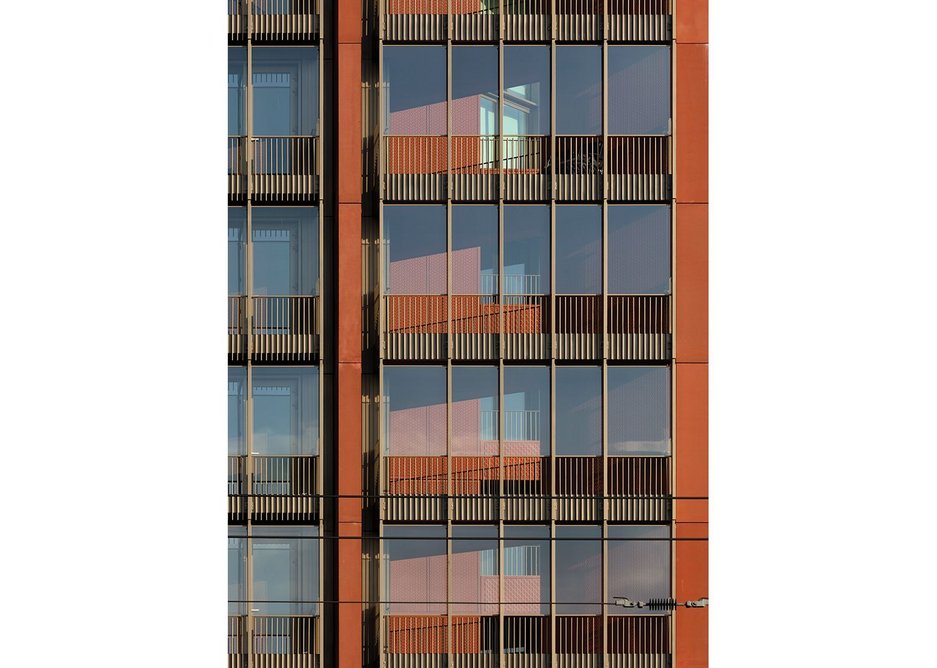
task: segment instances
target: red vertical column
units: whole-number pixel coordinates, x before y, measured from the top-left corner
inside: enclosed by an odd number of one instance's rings
[[[336,62],[337,137],[336,142],[337,216],[336,302],[337,330],[336,352],[337,404],[336,434],[338,475],[337,482],[337,573],[336,664],[338,668],[359,668],[362,664],[362,606],[361,535],[362,531],[361,332],[361,199],[361,99],[362,3],[358,0],[340,0],[336,4]]]
[[[675,187],[676,191],[675,284],[675,444],[676,546],[675,551],[676,597],[678,601],[693,600],[708,595],[708,541],[700,540],[708,537],[708,352],[708,0],[675,0]],[[676,668],[702,668],[708,666],[708,610],[679,608],[676,612],[674,657]]]

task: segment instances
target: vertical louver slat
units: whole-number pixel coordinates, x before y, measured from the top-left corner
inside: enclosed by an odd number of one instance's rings
[[[671,175],[670,160],[670,138],[666,136],[610,136],[609,141],[609,199],[615,201],[664,201],[669,199]]]

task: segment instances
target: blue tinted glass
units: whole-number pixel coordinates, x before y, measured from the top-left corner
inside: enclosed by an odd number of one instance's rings
[[[502,569],[504,574],[504,613],[508,615],[548,615],[550,606],[550,577],[551,569],[549,528],[540,526],[505,525],[504,530],[504,556]]]
[[[384,206],[383,214],[384,248],[383,246],[385,293],[390,294],[445,294],[447,289],[446,222],[445,206]]]
[[[228,295],[245,295],[246,247],[246,209],[242,207],[229,207],[228,212]]]
[[[561,294],[597,294],[601,292],[602,247],[601,206],[557,206],[555,213],[556,245],[555,259],[556,277],[556,293]]]
[[[581,135],[593,135],[602,133],[601,47],[589,46],[557,46],[556,51],[556,132],[560,134]]]
[[[671,231],[670,208],[666,206],[609,206],[607,210],[608,222],[608,292],[614,294],[670,294],[671,255]]]
[[[505,294],[548,294],[550,290],[550,221],[549,206],[505,206],[503,214],[504,244],[504,281],[503,290]]]
[[[228,374],[228,455],[233,456],[243,455],[247,453],[246,446],[246,386],[247,376],[245,367],[229,367]]]
[[[447,450],[446,369],[439,366],[418,367],[414,366],[389,366],[384,369],[383,379],[384,405],[384,445],[385,453],[392,456],[422,456],[445,455]]]
[[[252,455],[318,455],[319,404],[319,378],[318,369],[314,367],[254,367],[252,375],[253,423]]]
[[[441,46],[385,46],[383,50],[384,100],[384,133],[394,135],[443,135],[447,134],[446,89],[446,49]]]
[[[527,135],[550,134],[550,49],[545,46],[505,46],[503,57],[504,95],[504,135]]]
[[[481,366],[459,366],[452,369],[451,445],[452,454],[463,456],[498,456],[498,374],[497,367]]]
[[[555,398],[556,454],[561,455],[598,455],[602,454],[601,439],[601,370],[597,367],[557,367],[556,372],[556,383]]]
[[[384,570],[383,597],[385,611],[394,614],[438,614],[446,612],[447,590],[447,552],[445,526],[402,526],[384,525],[383,557]]]
[[[317,614],[319,597],[319,544],[317,527],[272,526],[262,527],[258,526],[253,529],[251,548],[253,579],[253,598],[252,609],[262,614],[282,615],[299,614]]]
[[[504,432],[503,454],[513,456],[548,456],[550,452],[550,384],[549,369],[545,367],[527,367],[505,366],[504,371],[504,414],[503,418]]]
[[[229,47],[228,52],[228,134],[234,136],[242,136],[246,134],[246,49],[242,47]]]
[[[608,134],[665,134],[669,132],[671,87],[670,47],[665,46],[608,46]]]
[[[602,553],[601,528],[592,526],[556,526],[555,552],[556,570],[558,576],[556,580],[556,612],[566,614],[596,614],[601,612]]]
[[[489,135],[498,133],[497,115],[498,103],[498,51],[496,46],[454,46],[452,50],[452,135]]]
[[[608,394],[608,455],[665,455],[670,453],[671,414],[670,405],[671,395],[669,367],[609,367],[607,372]]]
[[[616,597],[626,597],[634,601],[646,602],[653,598],[665,598],[671,595],[671,548],[669,526],[632,526],[610,525],[607,532],[608,538],[607,550],[608,564],[607,597],[610,602]],[[609,613],[626,614],[627,609],[609,607]],[[640,609],[630,609],[631,614],[649,614],[646,608]]]
[[[319,83],[318,78],[318,49],[314,47],[254,47],[252,55],[253,109],[253,134],[259,136],[310,136],[318,134]]]
[[[498,212],[496,206],[482,205],[453,206],[452,213],[452,294],[496,294],[498,290],[497,280],[498,246]]]
[[[254,207],[252,211],[253,273],[253,292],[257,295],[270,295],[277,296],[318,294],[318,267],[319,263],[318,228],[318,209],[313,207]]]

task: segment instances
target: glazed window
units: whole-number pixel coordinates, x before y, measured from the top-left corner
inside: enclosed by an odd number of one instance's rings
[[[671,448],[671,392],[669,367],[660,366],[650,367],[636,366],[609,366],[607,372],[608,396],[608,455],[669,455]]]
[[[447,131],[446,49],[439,46],[385,46],[383,50],[383,86],[384,108],[383,113],[384,135],[445,135]]]
[[[671,280],[671,231],[670,206],[609,206],[607,210],[608,230],[608,291],[612,294],[669,294]]]
[[[318,136],[319,93],[318,72],[318,49],[314,47],[254,47],[252,52],[253,118],[253,134],[257,136]]]
[[[602,93],[601,84],[602,62],[601,48],[592,46],[557,46],[556,51],[556,134],[575,135],[597,135],[602,133]]]
[[[386,294],[445,294],[447,287],[447,250],[446,214],[444,206],[385,206],[383,210],[383,226],[384,290]]]
[[[608,46],[608,133],[620,135],[664,135],[670,132],[671,71],[670,48],[666,46]]]

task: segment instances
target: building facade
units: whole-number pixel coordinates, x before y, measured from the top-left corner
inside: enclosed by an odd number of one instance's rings
[[[450,667],[706,666],[708,612],[669,604],[707,597],[707,37],[705,0],[228,0],[229,424],[228,480],[229,666]],[[658,605],[626,608],[615,604],[621,597]]]

